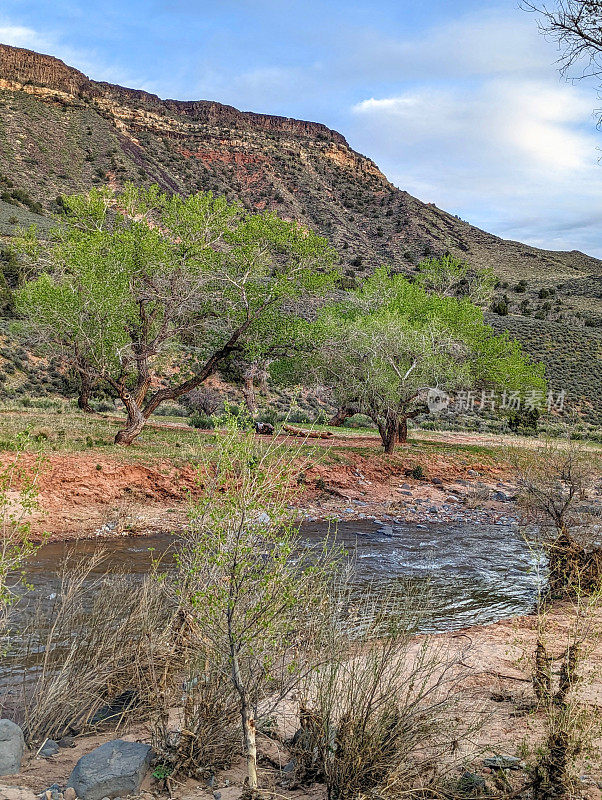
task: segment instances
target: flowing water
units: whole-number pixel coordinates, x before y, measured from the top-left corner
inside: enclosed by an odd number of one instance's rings
[[[538,579],[542,569],[541,558],[526,544],[514,526],[458,523],[382,525],[366,521],[338,523],[335,540],[346,548],[353,560],[354,582],[359,586],[370,583],[383,585],[428,584],[432,610],[425,627],[430,630],[442,631],[491,622],[532,611],[536,599]],[[99,565],[96,577],[110,565],[113,571],[140,578],[148,571],[152,558],[174,546],[174,537],[166,534],[143,537],[124,537],[108,540],[84,540],[74,543],[51,543],[42,547],[28,566],[26,576],[33,589],[28,593],[31,600],[51,601],[58,587],[57,568],[68,552],[80,556],[92,555],[101,548],[106,552],[106,561]],[[323,523],[304,524],[301,539],[307,547],[320,543],[328,533],[328,526]]]

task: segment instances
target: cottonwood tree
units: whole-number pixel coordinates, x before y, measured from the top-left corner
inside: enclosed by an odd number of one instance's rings
[[[232,352],[245,350],[247,341],[253,341],[254,354],[269,355],[275,330],[279,341],[303,304],[327,292],[335,280],[334,255],[326,241],[293,222],[285,221],[270,213],[252,214],[208,192],[185,197],[164,195],[155,187],[144,191],[130,185],[120,195],[106,189],[65,198],[65,213],[48,243],[41,242],[33,230],[25,233],[20,244],[25,257],[41,271],[16,293],[16,307],[42,340],[72,364],[77,353],[77,366],[92,381],[110,385],[127,409],[127,423],[116,435],[115,442],[130,445],[141,432],[150,415],[165,401],[174,401],[201,385]],[[160,379],[159,372],[172,376]]]
[[[428,412],[427,399],[429,390],[436,389],[449,393],[478,386],[514,390],[543,386],[543,368],[532,364],[521,352],[519,345],[505,335],[497,335],[484,323],[482,311],[467,298],[445,297],[429,292],[399,275],[390,275],[386,269],[380,269],[343,302],[325,309],[315,326],[311,338],[316,347],[313,363],[315,376],[320,383],[330,387],[340,406],[356,409],[370,417],[377,426],[386,452],[393,452],[396,441],[406,442],[408,420]]]
[[[492,269],[476,269],[467,262],[448,253],[440,258],[425,259],[419,265],[415,280],[417,284],[426,290],[447,297],[464,297],[469,299],[477,305],[484,306],[490,302],[496,279]]]
[[[440,258],[431,258],[423,260],[419,265],[418,272],[414,278],[414,282],[426,291],[445,297],[463,297],[482,307],[488,304],[491,298],[496,278],[490,269],[476,269],[464,261],[448,253]],[[360,411],[356,405],[345,404],[339,407],[329,421],[329,425],[336,426],[342,426],[348,418],[352,417]]]

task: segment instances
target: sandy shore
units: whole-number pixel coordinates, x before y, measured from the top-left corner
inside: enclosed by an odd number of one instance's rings
[[[464,678],[455,691],[458,708],[481,716],[481,729],[465,749],[466,767],[486,780],[492,791],[500,791],[494,773],[482,763],[485,758],[498,755],[518,757],[527,765],[544,732],[542,714],[534,707],[530,675],[530,656],[535,646],[536,617],[523,617],[435,636],[437,643],[452,653],[461,653]],[[63,787],[78,758],[116,735],[107,733],[77,738],[73,749],[61,749],[57,755],[50,758],[36,757],[35,752],[27,752],[21,773],[17,776],[0,778],[0,796],[15,800],[33,800],[33,793],[39,793],[55,783]],[[275,765],[288,763],[289,755],[285,743],[260,737],[262,783],[282,798],[326,798],[325,787],[318,785],[293,791],[279,785],[283,777]],[[175,788],[174,797],[184,800],[199,800],[212,797],[214,789],[220,790],[222,800],[236,800],[240,797],[245,772],[242,760],[230,769],[219,774],[212,789],[197,781],[189,780]],[[579,692],[582,701],[596,719],[602,706],[602,647],[595,635],[582,670]],[[585,753],[579,771],[576,796],[598,800],[602,795],[598,784],[602,779],[602,769],[597,755],[602,741],[594,739],[594,758]],[[549,619],[549,643],[552,652],[560,653],[566,644],[574,618],[569,606],[560,604],[556,607]],[[120,733],[122,738],[149,741],[149,731],[141,724]],[[512,787],[518,787],[528,782],[528,774],[523,768],[504,772]],[[149,776],[143,785],[143,795],[149,800],[160,788]],[[17,797],[2,791],[2,787],[22,787],[28,791]]]

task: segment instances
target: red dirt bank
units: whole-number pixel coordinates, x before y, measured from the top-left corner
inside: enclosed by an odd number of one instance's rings
[[[115,456],[90,452],[74,453],[50,453],[38,478],[40,513],[36,515],[33,530],[35,536],[45,531],[55,540],[104,535],[140,534],[152,531],[177,529],[185,523],[188,498],[197,491],[194,465],[176,464],[168,459],[129,463]],[[303,513],[317,519],[336,516],[344,512],[347,519],[367,515],[380,516],[388,514],[415,519],[411,512],[415,502],[441,503],[447,500],[461,504],[477,486],[493,488],[508,477],[508,469],[485,458],[455,451],[426,453],[410,448],[400,448],[397,454],[387,458],[375,451],[376,440],[359,438],[334,444],[317,463],[313,462],[301,474],[298,504]],[[421,466],[427,476],[422,481],[407,475],[416,466]],[[355,504],[351,515],[350,503]]]

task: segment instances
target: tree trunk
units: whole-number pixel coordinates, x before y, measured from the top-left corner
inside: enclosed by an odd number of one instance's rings
[[[254,383],[256,372],[256,367],[252,366],[244,371],[243,376],[243,395],[248,411],[252,416],[256,416],[258,410]]]
[[[86,413],[94,413],[94,410],[89,403],[92,391],[92,383],[87,373],[83,370],[78,369],[79,381],[80,386],[77,404],[80,409]]]
[[[246,704],[243,704],[242,711],[242,718],[246,756],[248,772],[248,784],[249,794],[253,797],[257,796],[258,783],[257,772],[257,763],[256,732],[255,721],[250,714]]]
[[[408,426],[407,422],[408,420],[408,416],[404,414],[399,421],[398,426],[398,439],[401,444],[406,444],[408,436]]]
[[[141,432],[146,421],[145,417],[135,400],[128,391],[120,393],[120,397],[127,409],[127,419],[126,426],[116,434],[114,441],[116,444],[131,445],[134,440]]]
[[[379,422],[378,424],[379,430],[383,444],[385,454],[392,454],[394,451],[395,445],[398,433],[398,418],[397,414],[393,412],[389,412],[386,417],[384,423]]]
[[[346,406],[341,406],[330,419],[327,424],[330,426],[339,427],[343,426],[344,422],[349,418],[355,415],[357,412],[354,408]]]
[[[241,674],[237,651],[232,639],[230,620],[228,626],[230,642],[231,674],[233,684],[240,698],[240,707],[245,751],[248,773],[248,792],[251,797],[257,797],[258,782],[257,777],[257,757],[255,720],[250,712],[247,693],[244,686]]]
[[[269,388],[268,381],[269,375],[268,366],[269,362],[264,362],[258,372],[259,391],[265,396],[269,396]]]

